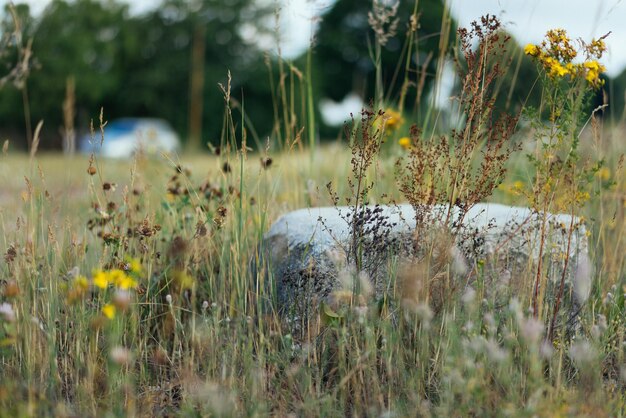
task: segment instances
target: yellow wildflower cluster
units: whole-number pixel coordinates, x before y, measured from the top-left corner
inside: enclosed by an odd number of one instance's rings
[[[113,319],[115,316],[116,312],[116,308],[113,304],[107,303],[102,307],[102,311],[103,315],[107,317],[109,319]]]
[[[385,112],[386,123],[385,124],[386,129],[391,130],[389,131],[394,131],[401,127],[404,122],[402,115],[398,112],[392,109],[387,109]]]
[[[611,173],[610,169],[606,167],[602,167],[596,172],[595,176],[601,180],[604,181],[608,181],[611,177]]]
[[[110,286],[114,286],[117,289],[114,298],[114,303],[108,303],[103,306],[101,310],[103,315],[107,318],[111,320],[115,317],[118,307],[126,307],[130,299],[130,295],[127,290],[134,289],[139,285],[133,276],[141,273],[141,263],[136,259],[129,259],[126,265],[128,269],[128,273],[120,269],[114,269],[106,271],[98,269],[94,271],[92,280],[94,285],[101,289],[106,289]]]
[[[134,274],[138,275],[142,274],[142,266],[140,260],[137,258],[133,258],[127,257],[126,260],[126,264],[128,271],[129,271]]]
[[[523,193],[525,186],[524,182],[518,180],[510,184],[501,184],[498,188],[504,192],[505,193],[514,196],[519,196]]]
[[[599,77],[602,72],[606,71],[606,68],[597,61],[593,60],[591,61],[586,61],[583,65],[586,70],[585,79],[591,84],[597,87],[601,86],[604,82],[604,80],[600,80]],[[598,80],[601,82],[598,85]]]
[[[110,284],[118,288],[124,290],[132,289],[137,287],[137,281],[126,273],[126,272],[120,269],[114,269],[109,271],[95,270],[93,276],[93,284],[100,289],[106,289]]]
[[[83,298],[87,292],[89,288],[89,283],[86,277],[81,275],[77,275],[71,284],[67,289],[67,297],[69,303],[73,303],[78,301]]]
[[[184,271],[180,270],[176,270],[173,275],[173,283],[180,291],[192,289],[195,285],[195,279]]]
[[[73,279],[69,282],[61,284],[61,289],[65,291],[67,296],[67,301],[72,304],[78,302],[88,295],[90,290],[96,288],[105,290],[110,287],[114,287],[114,293],[112,297],[112,303],[107,303],[102,307],[101,312],[106,318],[113,319],[117,310],[124,311],[129,305],[131,295],[129,291],[138,287],[138,279],[142,273],[142,265],[138,258],[127,258],[124,264],[118,268],[107,270],[97,269],[93,271],[91,281],[86,277],[78,273],[77,267],[76,272],[72,273]]]
[[[408,150],[411,148],[411,144],[412,142],[410,138],[408,137],[401,137],[398,141],[399,144],[403,149]]]
[[[376,118],[373,123],[372,127],[377,130],[384,130],[385,135],[389,135],[396,131],[404,124],[404,120],[401,113],[393,109],[389,108],[384,111],[383,115]]]
[[[572,206],[582,206],[591,199],[591,195],[588,191],[580,190],[572,192],[562,191],[555,193],[553,203],[554,209],[560,212],[565,212],[571,210]]]
[[[571,82],[582,76],[589,84],[595,88],[601,87],[605,82],[599,77],[607,69],[598,61],[606,50],[606,45],[603,38],[593,40],[588,44],[580,40],[585,56],[585,61],[581,63],[574,63],[573,60],[578,56],[578,52],[574,47],[570,38],[568,38],[566,31],[562,29],[554,29],[547,32],[545,40],[539,45],[529,44],[524,48],[524,53],[534,58],[539,62],[550,78],[555,79],[560,79],[568,75]]]

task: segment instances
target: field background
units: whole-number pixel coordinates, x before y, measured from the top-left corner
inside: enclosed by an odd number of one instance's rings
[[[486,17],[470,31],[459,31],[442,1],[404,2],[399,10],[384,2],[340,1],[325,15],[315,44],[294,60],[264,54],[237,29],[262,37],[265,26],[248,26],[273,13],[248,0],[192,3],[164,0],[162,7],[139,16],[127,14],[127,4],[81,0],[71,4],[56,0],[36,19],[24,5],[3,14],[0,61],[10,70],[0,92],[1,138],[0,181],[0,417],[171,416],[324,416],[379,417],[434,416],[610,417],[626,415],[626,204],[624,90],[625,73],[609,79],[600,60],[606,46],[602,39],[574,41],[561,31],[548,32],[546,44],[520,46],[507,36],[497,19]],[[533,284],[545,284],[545,265],[515,279],[524,286],[504,302],[492,297],[481,259],[469,267],[475,282],[463,287],[453,279],[448,232],[414,243],[425,250],[423,259],[392,260],[389,294],[378,299],[351,265],[340,271],[343,282],[297,335],[277,309],[272,283],[261,262],[263,236],[278,217],[294,209],[335,204],[333,190],[339,204],[405,202],[410,196],[401,192],[396,171],[410,159],[415,165],[409,170],[419,206],[426,201],[461,206],[482,200],[580,216],[588,228],[590,262],[576,277],[591,288],[590,297],[577,316],[575,330],[551,317],[562,298],[533,294]],[[105,120],[137,114],[167,118],[186,141],[180,155],[137,155],[124,161],[72,154],[71,139],[99,112],[101,132],[106,142]],[[318,101],[325,97],[338,101],[356,92],[370,105],[345,129],[323,122]],[[460,73],[447,106],[438,106],[436,96],[446,68],[455,60]],[[570,47],[575,44],[583,56],[573,61]],[[355,190],[355,184],[372,184],[365,194]],[[34,128],[39,119],[46,122],[39,138]],[[511,146],[512,154],[490,153]],[[40,61],[27,61],[33,50]]]
[[[4,274],[20,283],[17,295],[6,299],[13,302],[19,320],[5,328],[3,379],[0,388],[3,416],[79,416],[109,413],[119,416],[181,414],[185,416],[297,415],[314,416],[406,414],[466,416],[472,414],[527,416],[613,416],[624,408],[624,283],[625,183],[619,167],[624,142],[618,129],[604,133],[600,144],[587,135],[586,152],[605,158],[610,175],[596,178],[598,192],[585,207],[593,263],[592,296],[581,313],[583,350],[580,369],[573,368],[570,343],[556,344],[548,358],[540,353],[541,348],[507,312],[497,313],[500,331],[490,331],[490,308],[478,300],[466,302],[461,294],[451,295],[449,316],[433,318],[431,327],[409,319],[400,328],[387,321],[349,322],[328,339],[318,337],[302,346],[292,343],[276,316],[263,314],[253,306],[255,286],[247,281],[248,265],[264,232],[279,215],[298,208],[332,204],[325,186],[331,180],[342,197],[346,197],[351,154],[346,144],[330,144],[311,151],[288,150],[271,156],[272,164],[266,168],[260,163],[266,152],[213,156],[181,155],[180,159],[142,158],[132,161],[97,160],[95,176],[88,175],[89,159],[41,153],[34,158],[10,152],[2,157],[0,172],[2,183],[2,254],[13,244],[18,250],[16,260],[3,266]],[[102,266],[118,247],[105,245],[86,225],[96,214],[93,202],[119,202],[117,223],[160,223],[162,230],[153,238],[145,238],[148,249],[133,237],[124,253],[141,259],[140,289],[156,284],[155,293],[133,296],[131,307],[110,321],[103,318],[101,308],[111,296],[91,287],[81,301],[68,299],[69,273],[75,266],[89,278],[93,267]],[[190,172],[178,173],[181,184],[193,191],[208,181],[214,185],[242,187],[244,199],[235,196],[219,201],[226,209],[225,219],[219,221],[215,205],[198,212],[203,195],[174,196],[166,189],[179,164]],[[376,183],[371,196],[388,195],[402,202],[393,173],[395,160],[406,151],[389,143],[370,172]],[[515,192],[515,182],[526,181],[531,174],[522,152],[511,159],[507,179],[490,200],[501,203],[525,205],[524,197]],[[190,246],[184,262],[195,281],[192,297],[175,284],[172,237],[182,237]],[[208,218],[208,236],[197,238],[197,220]],[[531,295],[520,295],[522,317],[530,319],[522,309]],[[111,351],[121,347],[128,350],[112,358]],[[601,186],[609,180],[616,182],[606,191]],[[114,184],[114,190],[103,191],[104,183]],[[508,325],[512,334],[500,341]],[[5,295],[12,282],[4,280]],[[380,346],[381,338],[388,340],[388,346]],[[227,160],[231,171],[223,172]]]

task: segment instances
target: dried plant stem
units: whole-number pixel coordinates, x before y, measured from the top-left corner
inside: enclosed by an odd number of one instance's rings
[[[537,263],[538,263],[536,272],[532,303],[533,313],[534,317],[538,319],[539,313],[538,304],[540,281],[541,283],[543,263],[542,265],[544,250],[545,242],[547,231],[546,232],[547,222],[547,212],[544,211],[542,215],[542,220],[540,238],[540,244]]]
[[[558,292],[556,296],[556,301],[553,314],[550,325],[548,335],[548,341],[553,342],[554,340],[554,332],[556,324],[556,321],[559,311],[564,292],[565,285],[565,281],[569,264],[572,239],[574,231],[574,224],[575,220],[573,210],[570,214],[571,218],[568,233],[568,237],[567,246],[563,269],[562,274],[560,280],[559,288]]]

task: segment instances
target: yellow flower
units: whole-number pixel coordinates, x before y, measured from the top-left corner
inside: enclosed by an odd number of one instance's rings
[[[599,71],[601,66],[598,61],[594,60],[590,61],[586,61],[584,64],[584,67],[590,70],[597,71]]]
[[[86,277],[81,275],[79,275],[74,279],[74,283],[76,288],[82,290],[80,291],[85,291],[89,288],[89,283]]]
[[[562,66],[559,62],[557,62],[552,65],[551,69],[551,73],[555,76],[562,77],[569,73],[568,72],[567,68]]]
[[[131,288],[135,288],[137,286],[137,282],[132,278],[127,275],[123,270],[118,269],[114,269],[109,272],[110,281],[117,287],[121,289],[126,290]]]
[[[578,73],[581,67],[580,68],[580,64],[567,63],[565,67],[568,73],[572,75],[572,77],[575,77]]]
[[[85,295],[89,287],[89,283],[86,277],[82,276],[83,275],[79,275],[74,278],[73,285],[68,289],[66,284],[67,294],[67,298],[69,303],[73,303],[77,302],[82,299]]]
[[[408,137],[403,137],[399,139],[398,142],[401,147],[405,149],[409,149],[411,146],[411,139]]]
[[[125,278],[126,274],[123,270],[119,269],[113,269],[108,272],[110,282],[114,284],[115,286],[119,286],[119,283]]]
[[[592,60],[590,61],[586,61],[583,65],[587,72],[585,76],[586,80],[595,87],[599,87],[604,84],[604,80],[600,79],[600,74],[606,71],[606,68],[596,60]]]
[[[387,109],[385,112],[385,116],[386,120],[385,125],[386,129],[388,129],[392,131],[398,128],[402,125],[403,121],[402,115],[398,112],[392,109]]]
[[[569,73],[567,66],[563,66],[558,60],[550,56],[540,58],[546,71],[551,78],[562,77]]]
[[[127,257],[126,260],[129,266],[129,271],[135,274],[140,275],[142,272],[142,266],[140,261],[139,258],[135,258]]]
[[[106,289],[107,288],[109,283],[108,274],[104,272],[101,270],[96,270],[93,275],[93,281],[94,285],[102,289]]]
[[[610,179],[611,174],[610,169],[606,167],[602,167],[601,169],[597,171],[595,175],[603,181],[606,181]]]
[[[189,275],[184,271],[176,271],[174,274],[174,282],[178,285],[180,290],[192,289],[195,284],[195,279]]]
[[[590,200],[590,195],[589,193],[585,191],[586,192],[578,192],[576,196],[576,201],[579,203],[584,203]]]
[[[595,86],[599,86],[602,85],[603,79],[602,81],[599,77],[599,73],[598,72],[593,70],[589,70],[586,75],[585,78],[589,83]]]
[[[568,38],[566,31],[561,28],[549,30],[546,34],[546,39],[550,45],[546,47],[551,55],[565,62],[570,62],[576,57],[577,53],[572,44],[570,38]]]
[[[104,316],[111,320],[115,317],[116,311],[116,309],[114,305],[110,304],[105,304],[102,308],[102,312]]]
[[[539,55],[540,54],[540,50],[539,49],[536,45],[530,43],[525,46],[524,51],[525,54],[528,55],[535,57]]]
[[[123,276],[123,277],[119,279],[116,283],[116,285],[119,289],[126,290],[137,287],[137,282],[132,278],[126,275]]]

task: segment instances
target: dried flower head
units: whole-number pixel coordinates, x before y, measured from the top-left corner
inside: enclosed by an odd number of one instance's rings
[[[372,9],[368,14],[368,22],[375,34],[377,41],[381,46],[385,46],[389,40],[396,35],[399,20],[396,16],[398,11],[399,0],[392,4],[381,0],[373,0]]]

